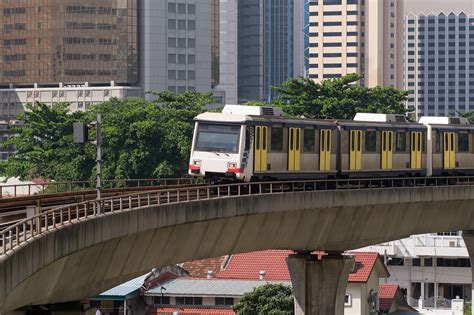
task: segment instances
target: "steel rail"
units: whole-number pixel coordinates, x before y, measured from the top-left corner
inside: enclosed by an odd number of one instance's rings
[[[55,194],[60,193],[90,190],[95,188],[95,181],[69,181],[67,182],[54,182],[35,184],[37,183],[4,185],[0,185],[0,198],[12,198],[33,196],[42,195]],[[136,179],[114,180],[107,180],[101,181],[104,189],[124,188],[135,187],[134,188],[167,185],[193,184],[199,181],[194,178],[156,178],[154,179]]]
[[[207,186],[198,186],[142,192],[128,195],[104,198],[100,200],[92,200],[53,209],[23,220],[5,229],[0,232],[0,257],[9,254],[24,245],[30,240],[68,225],[75,224],[109,214],[137,210],[148,207],[215,199],[254,195],[277,194],[313,191],[395,189],[396,188],[442,186],[469,186],[474,185],[474,177],[418,177],[414,178],[389,178],[316,180],[245,183],[238,183],[225,185]]]

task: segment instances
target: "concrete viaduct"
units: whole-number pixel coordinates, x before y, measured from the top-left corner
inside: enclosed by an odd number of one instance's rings
[[[26,220],[0,234],[0,314],[7,314],[26,306],[80,300],[99,293],[156,267],[227,254],[272,249],[291,249],[300,253],[289,257],[288,263],[295,294],[296,314],[342,314],[345,288],[353,260],[339,254],[343,251],[403,238],[415,234],[455,230],[474,231],[474,180],[453,185],[426,185],[386,183],[377,188],[354,183],[346,186],[322,187],[318,182],[255,184],[251,186],[240,184],[217,187],[201,187],[152,192],[104,199],[100,203],[92,201],[57,209]],[[323,260],[315,260],[307,253],[314,250],[324,250],[332,253]],[[465,237],[470,253],[474,256],[474,236],[466,231]],[[314,299],[315,292],[325,292],[324,296]]]

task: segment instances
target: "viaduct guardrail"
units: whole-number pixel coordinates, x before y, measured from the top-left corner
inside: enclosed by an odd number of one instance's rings
[[[274,182],[245,183],[211,186],[199,186],[151,191],[88,201],[53,209],[21,221],[0,232],[0,255],[8,255],[31,240],[42,235],[72,224],[76,224],[102,216],[120,212],[137,210],[147,207],[214,199],[237,197],[249,195],[278,194],[312,191],[378,189],[391,189],[413,187],[446,186],[469,186],[474,185],[474,177],[429,177],[425,178],[400,178],[378,179],[349,179],[296,181],[288,182],[284,181]]]
[[[83,191],[95,189],[95,181],[69,181],[65,182],[30,183],[24,184],[0,185],[0,199],[12,198],[43,195],[54,194],[69,192]],[[190,184],[196,183],[198,181],[193,178],[157,178],[153,179],[135,179],[113,180],[103,180],[102,183],[103,189],[134,188],[158,186]]]

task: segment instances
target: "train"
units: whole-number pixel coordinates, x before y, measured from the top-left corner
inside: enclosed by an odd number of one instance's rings
[[[409,122],[404,115],[368,113],[358,113],[353,120],[294,118],[285,117],[283,109],[272,107],[226,105],[221,113],[207,112],[196,116],[188,172],[191,176],[204,178],[214,183],[231,182],[253,182],[258,181],[355,178],[459,176],[474,174],[474,149],[473,142],[474,126],[464,117],[421,117],[418,122]]]

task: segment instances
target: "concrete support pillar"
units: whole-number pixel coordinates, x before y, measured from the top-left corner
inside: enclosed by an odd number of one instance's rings
[[[301,253],[292,255],[287,258],[287,263],[291,279],[295,301],[295,315],[344,315],[344,301],[348,278],[354,264],[354,258],[347,256],[343,256],[339,253],[326,255],[320,260],[315,256],[308,253]]]
[[[471,284],[471,295],[473,299],[474,297],[474,231],[470,230],[472,231],[463,231],[462,234],[465,243],[467,248],[471,264],[471,277],[472,275]]]

